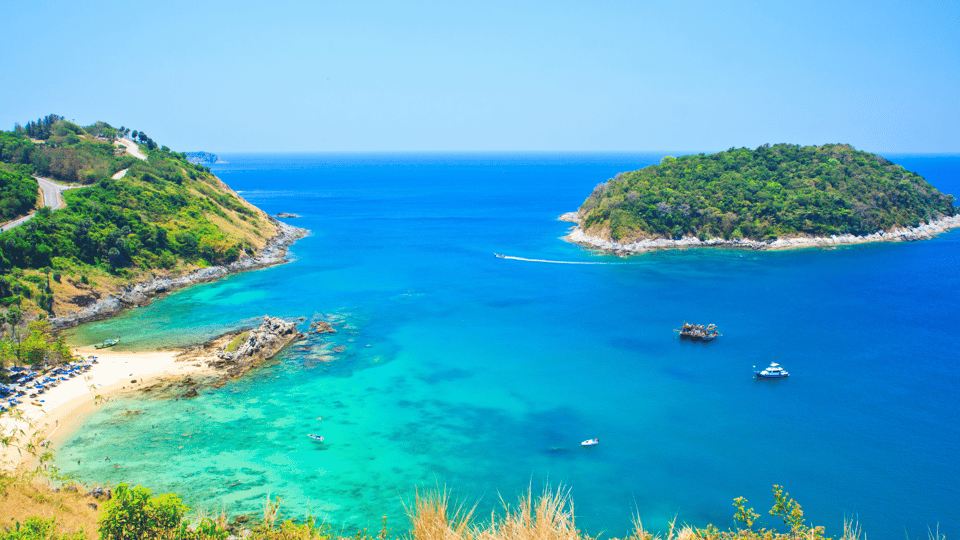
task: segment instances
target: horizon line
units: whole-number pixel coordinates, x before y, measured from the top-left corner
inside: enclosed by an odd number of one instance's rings
[[[202,152],[230,154],[642,154],[663,154],[689,155],[706,154],[723,152],[732,148],[740,148],[755,149],[745,146],[716,150],[221,150],[216,152],[208,150],[187,150],[183,152]],[[888,151],[883,150],[871,151],[856,149],[874,154],[915,155],[953,157],[960,157],[960,151],[904,151],[900,150]]]

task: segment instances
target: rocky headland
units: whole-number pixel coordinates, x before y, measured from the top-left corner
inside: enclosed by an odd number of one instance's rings
[[[182,377],[160,379],[157,383],[143,388],[143,392],[155,392],[169,394],[169,397],[186,398],[196,397],[202,389],[209,387],[217,388],[223,386],[230,380],[236,379],[268,362],[286,347],[305,336],[297,328],[297,323],[266,315],[259,326],[249,330],[239,330],[226,333],[203,344],[185,349],[177,357],[177,363],[193,365],[194,370],[185,370]]]
[[[116,315],[125,309],[146,305],[151,298],[196,284],[215,281],[231,274],[275,265],[286,261],[287,249],[293,242],[309,233],[306,229],[291,226],[275,220],[277,232],[254,257],[242,252],[237,260],[229,264],[202,268],[178,277],[158,276],[125,288],[117,293],[98,300],[77,311],[50,318],[50,323],[53,328],[59,330],[68,328],[84,323],[105,319]]]
[[[303,336],[297,329],[296,323],[265,315],[262,324],[248,333],[246,338],[232,351],[223,348],[217,349],[215,353],[217,361],[211,362],[210,366],[224,372],[228,377],[233,378],[239,377],[248,371],[257,367],[271,358],[291,342]]]

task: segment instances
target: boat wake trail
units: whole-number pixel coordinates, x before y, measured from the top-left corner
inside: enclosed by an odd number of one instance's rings
[[[596,262],[574,261],[559,261],[538,259],[534,259],[502,255],[497,254],[498,258],[530,262],[534,262],[556,264],[592,265],[619,264],[612,262]]]

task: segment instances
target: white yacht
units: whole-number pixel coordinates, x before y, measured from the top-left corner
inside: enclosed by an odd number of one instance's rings
[[[756,378],[769,378],[773,379],[778,378],[785,378],[789,376],[789,373],[784,370],[779,364],[775,363],[771,363],[771,365],[762,371],[756,371]]]

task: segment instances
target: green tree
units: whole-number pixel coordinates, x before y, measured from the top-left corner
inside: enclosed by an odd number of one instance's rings
[[[187,532],[187,524],[183,518],[188,509],[177,495],[172,494],[152,495],[150,490],[141,486],[131,488],[126,484],[119,484],[114,490],[111,499],[103,505],[98,521],[101,540],[151,540],[159,538],[183,538]]]

